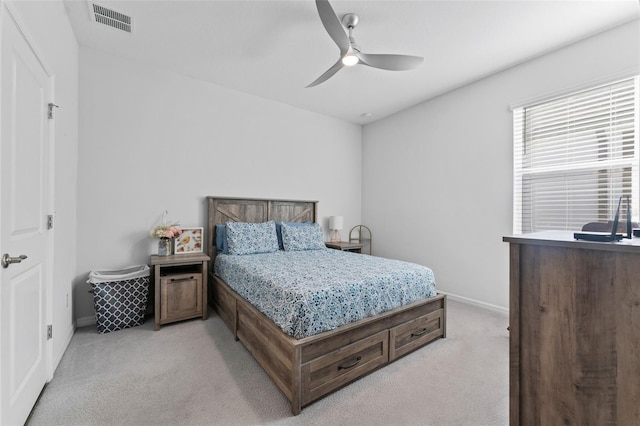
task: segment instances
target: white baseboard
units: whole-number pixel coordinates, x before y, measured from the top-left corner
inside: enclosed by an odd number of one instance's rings
[[[446,294],[448,299],[480,307],[497,312],[504,313],[509,313],[509,309],[496,305],[491,304],[473,299],[461,296],[451,293],[439,290],[437,290],[441,293]]]
[[[82,327],[91,325],[96,324],[96,321],[95,316],[89,316],[85,317],[81,317],[76,319],[76,326],[78,327]]]

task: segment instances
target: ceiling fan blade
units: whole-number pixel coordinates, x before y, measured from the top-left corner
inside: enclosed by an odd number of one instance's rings
[[[319,77],[307,86],[305,87],[307,88],[315,86],[327,80],[338,72],[343,66],[342,59],[340,58],[333,66],[326,71]]]
[[[340,21],[329,2],[326,0],[316,0],[317,9],[321,20],[327,32],[336,44],[340,50],[340,56],[344,55],[348,50],[350,46],[350,41]]]
[[[360,63],[373,67],[388,70],[393,70],[398,71],[416,69],[424,60],[424,58],[415,56],[390,54],[366,54],[357,52],[356,55],[360,59]]]

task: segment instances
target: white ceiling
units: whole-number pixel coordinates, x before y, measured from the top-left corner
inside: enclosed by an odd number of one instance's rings
[[[97,4],[119,11],[133,18],[134,31],[130,34],[92,21],[86,0],[66,0],[65,4],[76,36],[80,45],[165,68],[199,79],[322,114],[361,124],[381,118],[435,96],[578,40],[640,17],[639,0],[564,1],[554,0],[523,1],[519,0],[487,1],[382,0],[352,1],[332,0],[331,4],[339,17],[352,11],[361,17],[354,34],[364,53],[393,53],[423,56],[425,61],[420,68],[410,71],[384,71],[360,65],[343,69],[325,83],[312,88],[304,88],[337,61],[338,50],[321,23],[313,0],[222,1],[218,0],[126,1],[96,0]]]

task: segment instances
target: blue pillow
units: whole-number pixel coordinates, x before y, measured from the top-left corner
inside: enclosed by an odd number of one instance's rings
[[[226,225],[222,224],[215,225],[216,239],[216,247],[217,253],[228,254],[227,238],[226,233]]]
[[[281,227],[283,223],[284,223],[289,226],[293,227],[298,226],[305,226],[310,225],[313,223],[309,221],[306,222],[276,222],[276,230],[279,248],[280,250],[284,250]]]
[[[316,223],[306,226],[291,226],[286,223],[282,223],[282,234],[284,249],[286,251],[313,250],[326,248],[324,241],[324,234],[321,226]]]
[[[277,240],[275,223],[272,221],[260,223],[232,222],[226,222],[226,231],[228,251],[230,255],[240,255],[273,252],[279,250]]]

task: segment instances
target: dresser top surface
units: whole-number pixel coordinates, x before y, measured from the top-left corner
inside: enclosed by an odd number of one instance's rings
[[[614,242],[600,242],[577,240],[574,237],[574,231],[543,231],[533,233],[509,236],[503,237],[503,241],[515,244],[525,244],[542,245],[577,248],[593,250],[614,251],[640,253],[640,237],[635,237],[630,239],[624,238],[620,241]]]

